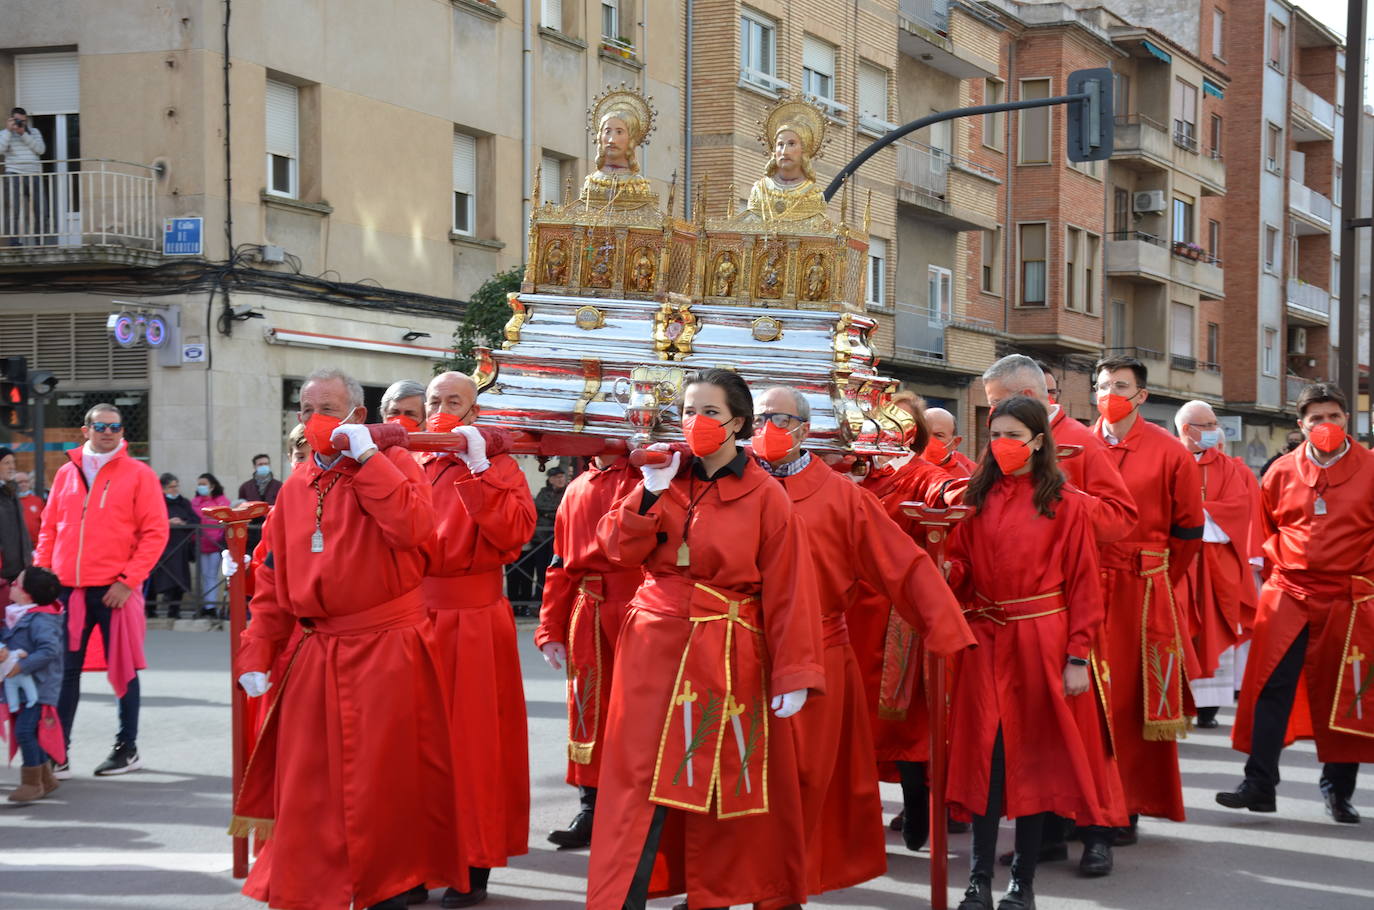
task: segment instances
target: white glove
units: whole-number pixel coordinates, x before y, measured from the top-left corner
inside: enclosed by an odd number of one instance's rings
[[[342,454],[361,463],[368,456],[369,452],[375,452],[376,448],[370,432],[366,426],[358,424],[341,424],[334,431],[334,436],[344,435],[348,441],[348,446],[340,450]]]
[[[801,689],[772,697],[771,706],[777,718],[784,718],[794,715],[804,706],[808,696],[808,690]]]
[[[467,451],[457,453],[458,457],[465,463],[471,474],[476,475],[486,470],[490,465],[486,452],[486,444],[485,439],[477,428],[472,426],[458,426],[452,432],[463,435],[467,441]]]
[[[226,579],[228,579],[238,572],[238,567],[232,556],[230,550],[226,549],[221,551],[221,575]],[[251,554],[245,553],[243,560],[243,565],[245,569],[250,565],[251,559]]]
[[[240,675],[238,680],[239,684],[249,697],[259,697],[265,694],[271,686],[266,673],[255,671],[250,671]]]
[[[560,670],[567,659],[566,647],[563,643],[549,642],[544,645],[540,648],[542,655],[550,667],[555,670]]]
[[[645,464],[640,467],[643,478],[644,487],[647,491],[657,494],[666,491],[677,473],[680,462],[680,452],[674,451],[671,459],[667,464],[660,466]]]

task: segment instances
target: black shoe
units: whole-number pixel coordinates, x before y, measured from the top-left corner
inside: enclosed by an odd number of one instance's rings
[[[1066,842],[1050,844],[1042,844],[1039,854],[1038,862],[1042,863],[1068,860],[1068,847]],[[1015,855],[1014,851],[1008,851],[999,856],[999,864],[1003,866],[1010,866]]]
[[[141,768],[141,763],[135,743],[128,743],[116,742],[109,756],[94,771],[95,776],[107,776],[123,774]]]
[[[901,810],[891,821],[888,827],[893,831],[902,831],[905,815],[905,810]]]
[[[417,885],[402,896],[407,906],[427,903],[429,896],[428,887],[422,883]]]
[[[1130,824],[1124,827],[1119,827],[1112,829],[1113,833],[1111,841],[1111,846],[1126,846],[1135,845],[1138,841],[1138,825],[1136,816],[1132,816]]]
[[[1276,811],[1276,797],[1272,794],[1265,794],[1260,791],[1248,781],[1244,781],[1233,791],[1219,792],[1215,794],[1215,801],[1224,807],[1236,809],[1247,809],[1252,812],[1267,813],[1272,813]]]
[[[547,840],[562,849],[574,849],[586,847],[590,845],[593,823],[593,813],[585,809],[577,814],[568,828],[551,832],[548,836]]]
[[[1203,729],[1213,729],[1219,726],[1217,719],[1218,708],[1213,706],[1201,707],[1197,709],[1197,714],[1196,727]]]
[[[54,762],[53,769],[54,777],[59,780],[66,780],[72,778],[72,773],[70,769],[70,756],[68,761],[59,763]]]
[[[407,906],[406,895],[398,895],[370,906],[367,910],[404,910]]]
[[[445,892],[441,899],[440,906],[444,908],[459,908],[472,906],[484,902],[487,898],[488,893],[486,888],[475,888],[466,892],[460,892],[450,887]]]
[[[1333,789],[1325,788],[1323,789],[1327,812],[1336,822],[1346,824],[1358,824],[1361,819],[1359,814],[1349,799],[1337,794]]]
[[[925,845],[929,835],[929,812],[922,811],[914,813],[904,813],[901,831],[904,843],[907,849],[913,852],[919,851]]]
[[[1031,885],[1014,878],[1011,882],[1005,895],[997,905],[997,910],[1035,910],[1036,905],[1033,890]]]
[[[980,877],[970,878],[970,883],[957,910],[993,910],[993,904],[990,883]]]
[[[1084,876],[1091,877],[1100,877],[1110,875],[1113,870],[1114,863],[1112,848],[1110,844],[1094,842],[1086,844],[1079,865],[1079,873]]]

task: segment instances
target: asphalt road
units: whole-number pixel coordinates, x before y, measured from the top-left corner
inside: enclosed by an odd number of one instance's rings
[[[22,807],[0,802],[0,907],[4,910],[93,910],[99,908],[243,910],[262,906],[239,895],[230,873],[229,841],[223,834],[230,807],[227,635],[223,632],[153,631],[147,637],[151,670],[143,675],[142,770],[122,777],[97,780],[90,772],[106,756],[115,732],[114,700],[103,677],[88,674],[73,747],[74,778],[46,801]],[[1153,910],[1157,908],[1261,908],[1265,910],[1368,910],[1374,906],[1374,805],[1365,791],[1356,796],[1368,819],[1360,826],[1337,826],[1325,817],[1316,784],[1319,772],[1311,744],[1301,744],[1286,752],[1278,815],[1266,816],[1223,810],[1211,795],[1238,782],[1242,758],[1230,749],[1226,724],[1220,730],[1195,732],[1182,748],[1188,823],[1144,821],[1138,846],[1117,850],[1117,872],[1105,880],[1079,880],[1071,863],[1043,866],[1037,884],[1038,904],[1047,910]],[[533,806],[530,854],[492,875],[490,908],[515,908],[537,903],[554,910],[582,907],[586,851],[555,851],[544,839],[547,831],[568,821],[575,810],[575,792],[564,784],[562,679],[544,666],[531,644],[522,654],[530,718]],[[889,833],[889,875],[811,902],[823,907],[906,908],[928,906],[929,856],[910,853]],[[967,863],[967,835],[952,837],[951,882],[962,886]],[[18,764],[0,772],[0,785],[6,793],[18,778]],[[889,817],[898,798],[895,788],[885,792]],[[1009,847],[1011,830],[1003,825],[1004,847]]]

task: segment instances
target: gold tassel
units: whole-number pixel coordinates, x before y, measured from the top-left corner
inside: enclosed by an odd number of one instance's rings
[[[587,765],[591,763],[595,746],[594,742],[589,743],[568,741],[568,752],[569,760],[576,764]]]
[[[1146,722],[1142,734],[1142,738],[1147,741],[1173,741],[1186,738],[1191,725],[1190,719],[1185,717],[1175,720]]]
[[[265,840],[271,837],[275,824],[275,819],[252,818],[234,815],[231,819],[227,832],[230,837],[247,837],[254,834],[261,840]]]

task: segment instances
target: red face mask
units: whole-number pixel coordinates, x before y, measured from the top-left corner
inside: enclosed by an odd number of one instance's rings
[[[402,415],[394,415],[385,419],[385,423],[391,423],[398,424],[404,427],[407,432],[418,432],[421,427],[414,419],[408,415],[400,414]]]
[[[709,417],[698,415],[690,415],[683,419],[684,434],[693,454],[699,457],[709,456],[720,449],[729,435],[723,424]]]
[[[1317,450],[1324,453],[1333,453],[1337,451],[1345,439],[1345,431],[1338,425],[1328,422],[1323,422],[1308,430],[1308,439]]]
[[[1010,475],[1026,465],[1032,456],[1032,452],[1028,444],[1012,438],[1000,438],[992,440],[990,449],[994,459],[1004,474]]]
[[[458,416],[449,414],[442,412],[437,412],[429,416],[426,422],[426,428],[432,432],[450,432],[462,423],[463,418]]]
[[[339,451],[332,443],[332,436],[334,431],[343,421],[339,418],[317,413],[313,413],[306,423],[304,435],[313,450],[325,458],[331,458],[337,455]]]
[[[1104,396],[1099,396],[1097,403],[1097,409],[1108,424],[1116,424],[1131,414],[1134,407],[1131,399],[1114,393],[1110,393]]]
[[[947,447],[944,442],[932,436],[929,442],[923,453],[923,457],[926,461],[936,465],[943,464],[949,456],[949,452]]]
[[[756,455],[768,462],[776,462],[786,457],[791,450],[794,440],[792,434],[787,430],[778,427],[770,421],[765,421],[762,429],[755,432],[752,438],[753,449]]]
[[[1058,405],[1057,395],[1057,391],[1048,391],[1047,396],[1048,400],[1051,405]]]

